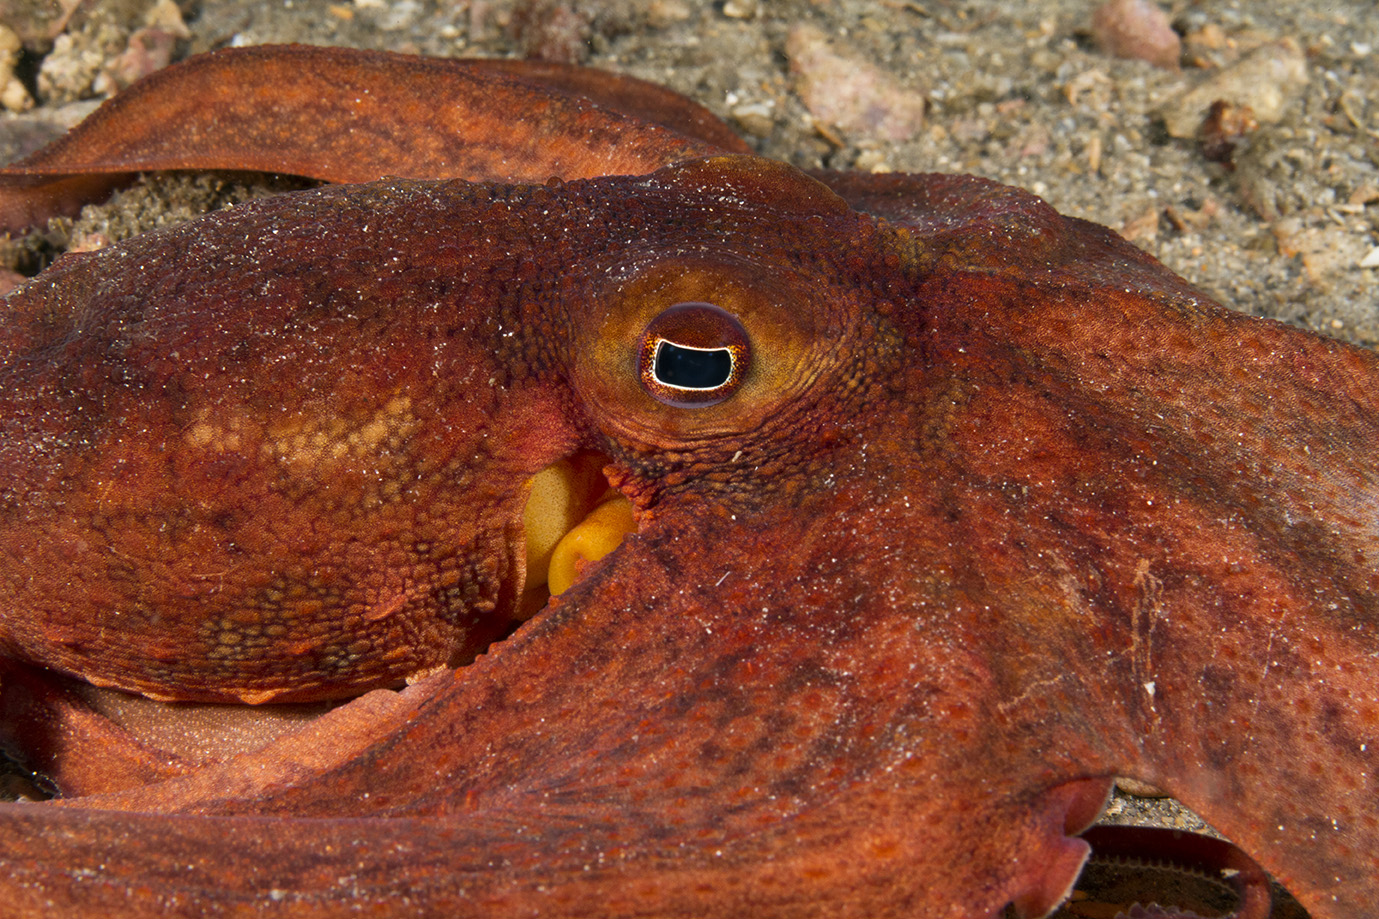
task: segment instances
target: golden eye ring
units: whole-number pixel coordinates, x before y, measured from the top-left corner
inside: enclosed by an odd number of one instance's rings
[[[669,307],[649,323],[638,344],[638,375],[644,389],[659,402],[676,408],[701,408],[719,404],[730,398],[740,387],[750,367],[751,347],[745,330],[737,318],[720,307],[705,302],[682,302]]]

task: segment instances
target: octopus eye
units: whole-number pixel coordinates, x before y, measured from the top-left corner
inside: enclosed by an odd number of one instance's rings
[[[684,302],[670,307],[653,319],[641,336],[638,355],[640,381],[647,392],[660,402],[673,407],[696,408],[711,406],[723,402],[735,393],[746,376],[751,356],[747,335],[737,318],[715,305],[699,302]]]

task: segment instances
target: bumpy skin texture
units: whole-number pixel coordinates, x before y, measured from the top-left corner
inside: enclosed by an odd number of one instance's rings
[[[1102,227],[1060,217],[1032,195],[966,176],[818,177],[745,155],[682,159],[672,143],[659,170],[544,186],[400,180],[283,195],[59,264],[6,299],[0,349],[0,636],[16,674],[42,664],[87,680],[174,698],[309,698],[356,693],[450,661],[496,628],[521,584],[512,541],[527,476],[578,449],[608,454],[613,482],[634,501],[640,530],[537,616],[463,668],[443,668],[403,690],[377,689],[252,752],[155,781],[135,770],[106,794],[0,808],[0,892],[13,915],[261,915],[628,916],[994,916],[1009,903],[1038,916],[1062,896],[1087,851],[1076,838],[1115,775],[1137,776],[1173,792],[1249,852],[1322,919],[1362,917],[1379,898],[1376,471],[1379,364],[1369,352],[1226,311]],[[733,397],[705,409],[670,408],[649,397],[636,376],[638,335],[667,306],[710,301],[739,317],[752,342],[752,370]]]
[[[664,88],[631,78],[554,63],[450,60],[307,46],[273,46],[200,56],[153,75],[106,104],[71,133],[0,173],[0,231],[21,229],[57,214],[68,214],[139,172],[168,169],[226,169],[288,173],[335,182],[364,182],[388,176],[529,182],[649,171],[671,160],[718,151],[749,153],[747,146],[704,108]]]

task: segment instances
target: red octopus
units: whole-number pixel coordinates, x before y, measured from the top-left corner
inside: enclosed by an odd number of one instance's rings
[[[968,176],[811,174],[757,157],[694,103],[633,79],[549,65],[433,60],[338,49],[271,47],[209,54],[149,77],[50,148],[0,172],[0,226],[14,230],[102,193],[135,172],[169,168],[260,169],[344,183],[272,197],[59,262],[5,298],[0,334],[0,681],[5,735],[63,791],[54,802],[0,805],[0,897],[7,915],[785,916],[1041,916],[1062,901],[1088,854],[1082,831],[1120,774],[1162,786],[1199,812],[1287,886],[1317,919],[1361,917],[1379,900],[1379,620],[1379,363],[1370,352],[1226,310],[1103,227],[1059,215],[1032,194]],[[1237,851],[1207,843],[1199,860],[1235,871],[1245,917],[1268,911],[1264,876]]]

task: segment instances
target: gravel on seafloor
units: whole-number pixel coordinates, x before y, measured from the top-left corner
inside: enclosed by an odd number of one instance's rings
[[[290,41],[361,46],[452,56],[544,54],[626,72],[671,86],[711,107],[766,155],[804,166],[867,170],[972,172],[1029,188],[1063,212],[1108,224],[1228,305],[1368,344],[1379,342],[1379,57],[1379,31],[1371,0],[1154,4],[1182,40],[1178,70],[1102,50],[1096,3],[1066,0],[1012,4],[999,0],[796,0],[520,2],[422,2],[418,0],[213,0],[179,5],[170,0],[62,0],[0,0],[0,22],[23,43],[17,66],[5,64],[6,33],[0,30],[0,84],[16,75],[38,104],[32,111],[0,115],[0,157],[10,158],[78,120],[98,93],[111,91],[155,62],[162,47],[174,58],[227,45]],[[1236,94],[1207,156],[1197,131],[1208,114],[1200,99]],[[0,267],[33,267],[35,256],[14,244],[0,248]],[[96,217],[77,235],[112,238]],[[152,197],[182,197],[186,189],[155,188]]]

